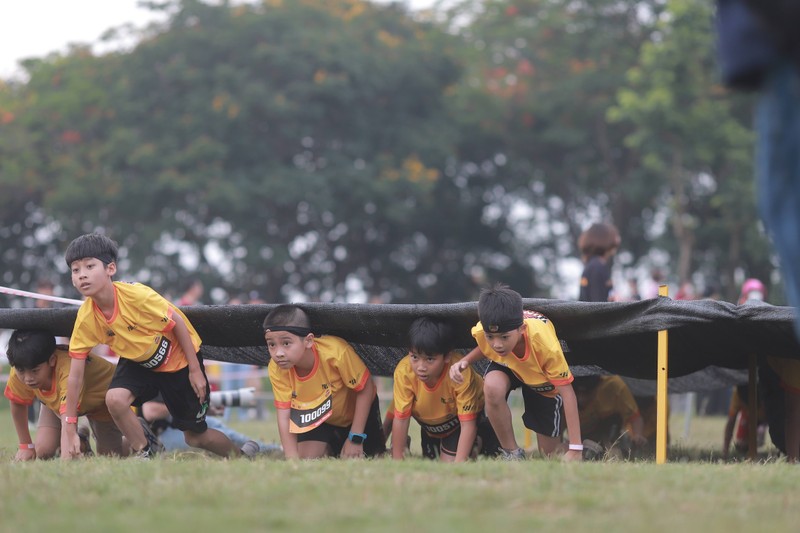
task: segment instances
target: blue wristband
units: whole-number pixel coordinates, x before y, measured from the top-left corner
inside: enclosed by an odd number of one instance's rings
[[[349,440],[355,444],[363,444],[363,443],[367,438],[367,434],[363,433],[357,433],[349,432],[348,436],[348,440]]]

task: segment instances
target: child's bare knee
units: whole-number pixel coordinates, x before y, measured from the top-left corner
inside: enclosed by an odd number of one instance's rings
[[[110,412],[117,413],[129,409],[132,402],[130,396],[130,392],[125,389],[109,389],[106,394],[106,405]]]
[[[486,381],[484,384],[484,394],[486,402],[497,403],[501,402],[505,403],[506,401],[507,388],[504,383],[500,382]]]

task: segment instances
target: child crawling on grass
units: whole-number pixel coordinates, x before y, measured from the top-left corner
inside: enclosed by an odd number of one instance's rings
[[[392,435],[392,455],[394,459],[403,459],[411,417],[421,425],[423,455],[431,459],[439,458],[444,462],[463,462],[479,453],[492,456],[497,455],[499,443],[484,412],[483,379],[469,367],[462,372],[462,382],[458,385],[448,378],[449,367],[461,360],[461,355],[453,350],[453,336],[450,327],[446,323],[423,317],[414,321],[409,329],[410,353],[397,364],[394,374],[394,385]]]
[[[269,313],[264,322],[265,339],[271,359],[268,370],[273,389],[280,438],[286,459],[299,458],[308,459],[332,456],[345,458],[372,457],[386,452],[376,389],[368,369],[349,343],[343,339],[329,335],[315,336],[309,317],[300,307],[293,305],[279,305]]]

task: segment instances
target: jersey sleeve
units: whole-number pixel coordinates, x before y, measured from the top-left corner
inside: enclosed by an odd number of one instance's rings
[[[139,312],[138,320],[145,328],[154,331],[167,332],[173,329],[175,325],[173,317],[173,308],[167,300],[153,289],[145,285],[140,285],[141,290],[136,293],[137,301],[134,308]]]
[[[536,326],[533,330],[535,332],[534,339],[530,339],[535,343],[533,347],[545,378],[555,386],[561,386],[570,384],[574,379],[562,350],[560,342],[556,334],[555,329],[551,321],[545,318],[534,318]]]
[[[357,392],[363,390],[371,374],[364,363],[349,343],[342,340],[337,349],[336,366],[346,387],[353,389]]]
[[[400,361],[395,369],[394,375],[393,398],[393,403],[394,409],[393,414],[396,418],[401,419],[410,418],[414,399],[414,394],[411,380],[409,374],[408,355],[402,360]]]
[[[98,326],[95,325],[93,302],[88,298],[79,309],[69,342],[69,353],[70,357],[78,359],[86,359],[92,349],[99,344],[104,344],[104,339],[100,339],[97,334]]]
[[[22,382],[16,374],[14,368],[11,368],[7,384],[5,388],[4,395],[8,400],[14,403],[24,405],[31,405],[36,397],[34,392]]]

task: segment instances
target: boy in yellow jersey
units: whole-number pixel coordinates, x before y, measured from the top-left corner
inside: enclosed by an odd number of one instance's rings
[[[423,455],[432,459],[438,457],[444,462],[463,462],[470,458],[477,436],[482,454],[495,456],[499,451],[496,437],[484,415],[483,380],[469,367],[462,372],[462,383],[457,385],[448,378],[449,367],[461,360],[461,355],[453,351],[452,334],[447,324],[423,316],[413,322],[409,331],[410,353],[397,364],[394,374],[394,413],[392,427],[392,455],[394,459],[403,459],[411,416],[420,424],[423,438]]]
[[[14,460],[22,461],[50,458],[54,456],[59,445],[61,432],[61,417],[65,409],[65,399],[70,360],[66,346],[57,346],[52,335],[42,330],[15,330],[9,339],[7,355],[11,370],[4,394],[11,404],[11,414],[19,440],[19,449]],[[114,365],[100,357],[88,356],[86,363],[85,387],[79,399],[78,415],[86,415],[96,440],[98,453],[102,455],[128,455],[129,448],[123,445],[122,434],[114,423],[105,403],[105,395],[115,369]],[[32,440],[28,426],[27,409],[36,399],[43,403],[37,427],[35,444]]]
[[[385,446],[376,391],[370,372],[351,346],[343,338],[327,335],[316,337],[312,331],[309,317],[302,309],[294,305],[279,305],[269,313],[264,322],[265,338],[271,359],[268,370],[274,394],[279,434],[286,459],[301,458],[306,459],[334,456],[347,458],[370,457],[384,453]]]
[[[107,344],[120,358],[106,396],[106,404],[115,422],[139,458],[148,458],[157,451],[158,444],[146,434],[138,418],[131,409],[161,393],[177,427],[183,431],[187,444],[227,457],[243,454],[223,433],[208,428],[205,419],[208,406],[209,388],[200,352],[201,340],[189,321],[181,311],[148,286],[137,283],[114,282],[111,277],[116,275],[118,248],[114,241],[101,234],[85,234],[73,240],[67,248],[65,259],[71,271],[72,283],[86,299],[78,311],[69,347],[71,362],[67,386],[61,448],[62,458],[66,459],[80,455],[76,426],[80,391],[84,388],[87,357],[91,349],[98,344]],[[247,454],[254,453],[252,446],[245,446]]]
[[[572,384],[577,397],[582,436],[598,443],[608,449],[616,445],[624,452],[629,452],[631,447],[641,447],[648,443],[643,434],[644,421],[636,401],[627,385],[621,377],[616,375],[592,375],[575,378]],[[627,439],[621,439],[624,432]]]
[[[471,329],[478,346],[450,368],[450,377],[457,383],[463,383],[465,370],[473,363],[484,357],[491,359],[483,378],[487,414],[502,447],[502,457],[511,460],[524,459],[524,451],[517,445],[507,398],[511,390],[521,387],[525,408],[522,418],[524,425],[536,433],[539,452],[548,457],[563,453],[566,460],[582,460],[583,448],[576,397],[572,385],[573,377],[564,356],[552,322],[541,314],[524,310],[521,295],[504,285],[482,290],[478,304],[479,323]],[[567,451],[561,441],[562,423],[562,406],[570,441]]]

